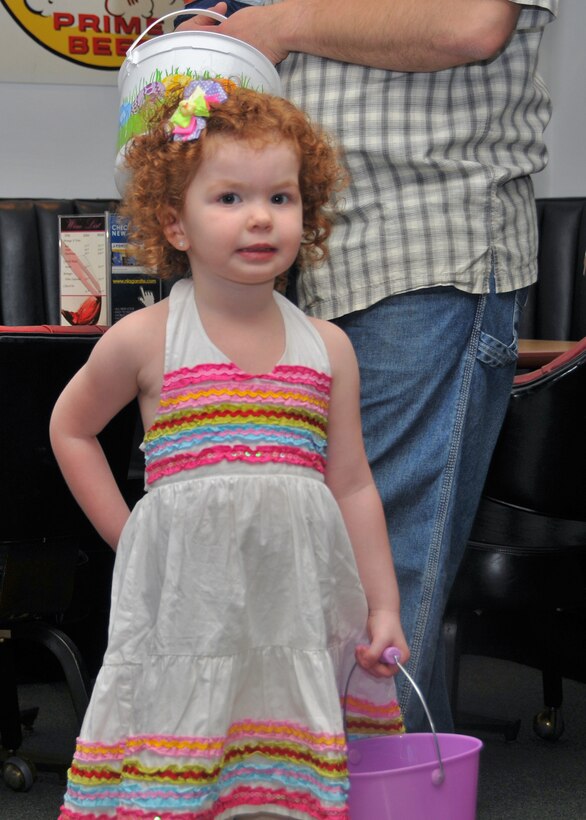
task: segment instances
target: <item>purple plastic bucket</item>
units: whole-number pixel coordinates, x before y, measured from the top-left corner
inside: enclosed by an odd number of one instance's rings
[[[479,756],[483,743],[476,738],[454,734],[435,734],[443,765],[443,782],[433,733],[416,733],[356,740],[348,742],[348,761],[350,785],[349,798],[349,813],[351,820],[474,820],[476,813]]]

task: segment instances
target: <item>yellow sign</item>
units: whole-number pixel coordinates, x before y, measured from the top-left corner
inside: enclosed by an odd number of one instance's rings
[[[180,0],[0,0],[16,23],[35,41],[46,50],[66,60],[88,68],[104,70],[118,70],[131,43],[152,24],[171,11],[181,11],[185,4]],[[159,23],[148,32],[148,36],[156,36],[172,29],[172,22],[165,21],[166,27]]]

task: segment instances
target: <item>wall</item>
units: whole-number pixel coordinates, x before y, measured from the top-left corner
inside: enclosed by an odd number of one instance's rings
[[[560,10],[558,20],[546,29],[540,54],[540,70],[550,90],[553,102],[553,115],[546,136],[550,157],[548,167],[534,178],[536,195],[542,197],[586,195],[586,151],[585,146],[586,124],[586,50],[584,46],[584,34],[586,30],[586,0],[560,0]]]
[[[0,197],[117,197],[112,174],[117,127],[118,92],[115,86],[0,83],[0,144],[2,148],[0,163]],[[583,47],[583,33],[586,29],[586,0],[561,0],[560,19],[546,30],[541,57],[541,70],[551,90],[554,101],[554,116],[547,132],[550,160],[548,168],[535,178],[537,196],[582,196],[586,194],[586,163],[584,159],[584,136],[586,132],[586,106],[584,102],[584,86],[586,78],[586,51]]]
[[[0,140],[1,150],[0,196],[4,197],[109,198],[118,196],[113,180],[113,173],[118,113],[118,92],[116,87],[96,86],[0,83]],[[17,117],[6,112],[19,112]]]

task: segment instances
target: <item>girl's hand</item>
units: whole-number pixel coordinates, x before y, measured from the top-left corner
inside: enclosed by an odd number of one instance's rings
[[[395,675],[398,671],[398,665],[382,663],[380,659],[384,650],[391,646],[396,647],[400,652],[400,660],[403,665],[408,661],[410,654],[402,629],[398,612],[387,610],[379,610],[370,612],[367,624],[368,633],[371,640],[370,646],[360,645],[356,647],[356,659],[358,663],[364,670],[377,677],[389,677]]]

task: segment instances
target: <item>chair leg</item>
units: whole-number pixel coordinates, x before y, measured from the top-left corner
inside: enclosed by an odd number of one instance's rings
[[[563,699],[563,682],[559,667],[555,661],[549,657],[545,659],[542,675],[544,702],[546,706],[557,709],[561,708]]]
[[[0,630],[0,667],[1,671],[0,678],[0,741],[3,749],[10,752],[19,748],[22,742],[22,732],[19,714],[19,708],[16,673],[13,648],[10,638],[10,630]]]
[[[40,621],[14,622],[11,628],[13,638],[34,641],[40,643],[52,652],[59,662],[64,672],[76,715],[80,726],[87,709],[91,687],[90,680],[82,656],[73,641],[62,631]]]
[[[533,721],[533,730],[540,738],[550,741],[557,741],[564,732],[565,726],[561,708],[563,700],[563,681],[561,673],[561,660],[558,649],[560,640],[561,614],[556,611],[551,616],[545,615],[542,630],[544,650],[542,673],[544,709],[535,715]]]
[[[461,631],[459,628],[459,618],[456,610],[452,610],[445,613],[443,624],[443,635],[445,651],[446,677],[451,709],[454,720],[456,720],[458,700],[460,669],[461,641]]]

